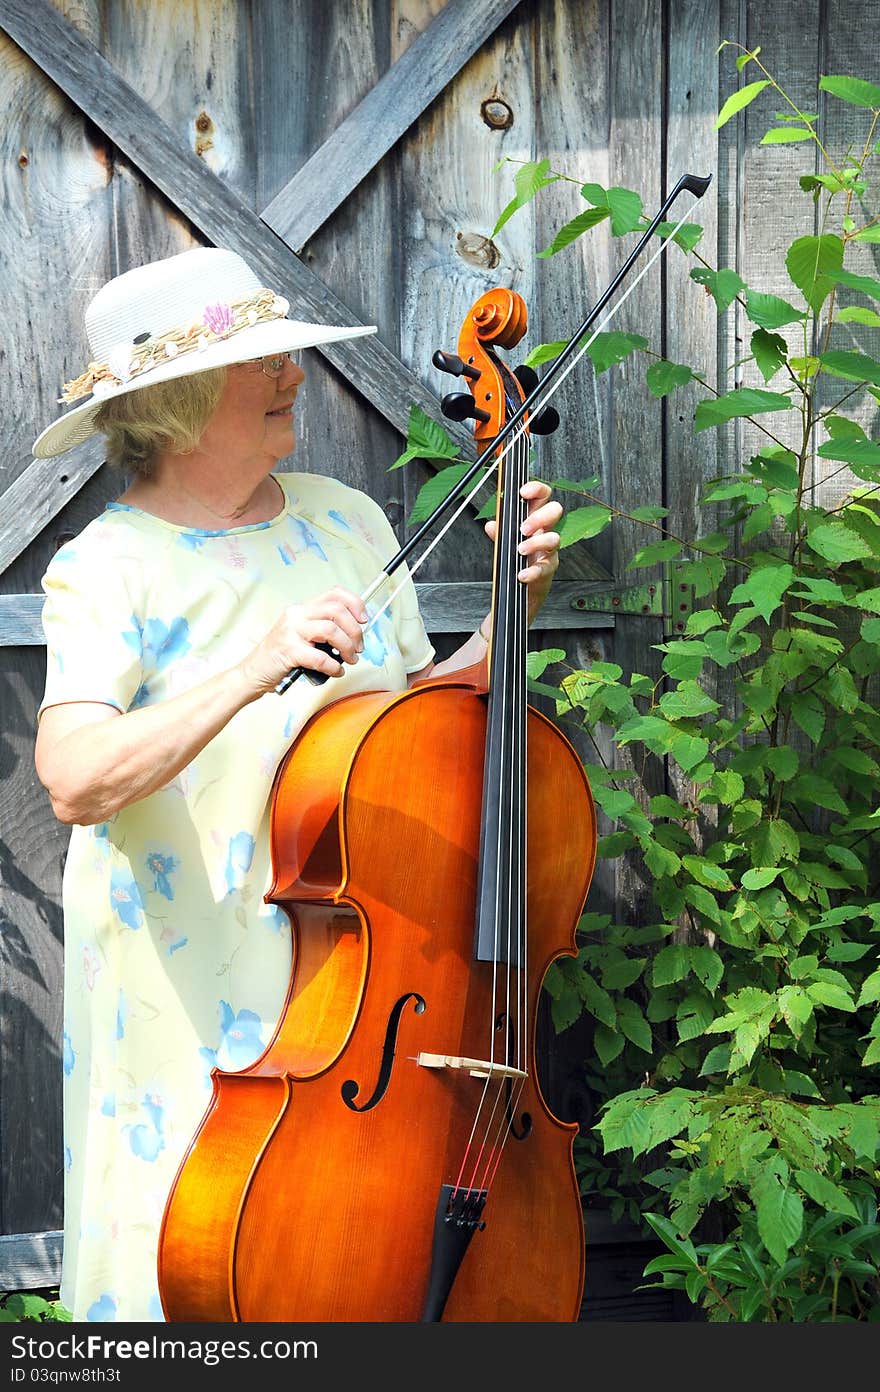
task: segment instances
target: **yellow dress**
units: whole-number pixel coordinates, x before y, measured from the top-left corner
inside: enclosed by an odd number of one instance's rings
[[[408,676],[434,657],[410,580],[367,632],[359,663],[320,686],[301,678],[280,696],[272,692],[243,709],[172,782],[97,826],[73,826],[64,874],[65,982],[63,1051],[65,1168],[65,1223],[61,1299],[77,1320],[162,1321],[156,1273],[157,1232],[176,1169],[210,1098],[210,1069],[236,1070],[249,1064],[267,1044],[283,1003],[292,959],[287,916],[263,900],[269,883],[268,802],[276,767],[307,718],[327,702],[363,689],[405,690]],[[42,707],[77,701],[104,702],[124,712],[172,697],[236,663],[263,638],[284,607],[340,585],[362,595],[399,546],[382,509],[366,495],[330,478],[280,473],[286,505],[270,522],[211,532],[172,525],[123,504],[112,504],[53,558],[43,579],[47,675]],[[401,567],[386,588],[389,593],[406,574]]]

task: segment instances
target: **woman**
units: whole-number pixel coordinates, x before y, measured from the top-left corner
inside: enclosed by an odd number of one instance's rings
[[[64,874],[65,964],[64,1100],[65,1230],[61,1298],[76,1320],[162,1320],[155,1268],[158,1230],[175,1171],[210,1098],[210,1069],[238,1070],[266,1047],[284,1000],[291,964],[289,920],[263,897],[270,883],[268,809],[274,771],[303,724],[321,705],[361,689],[402,690],[415,680],[472,665],[487,652],[487,619],[448,660],[436,665],[410,581],[381,613],[360,598],[399,545],[380,507],[366,495],[330,478],[275,471],[295,448],[294,405],[304,375],[290,351],[375,330],[307,324],[287,318],[288,306],[233,252],[204,247],[140,267],[109,281],[90,303],[85,319],[93,360],[61,399],[82,402],[41,433],[33,449],[38,458],[58,454],[99,430],[107,436],[108,457],[132,476],[120,498],[55,555],[43,579],[47,674],[36,743],[36,768],[60,820],[73,826]],[[559,507],[545,484],[533,480],[522,489],[530,504],[523,543],[531,615],[540,607],[557,565]],[[333,678],[318,684],[299,679],[278,695],[277,683],[297,666]]]

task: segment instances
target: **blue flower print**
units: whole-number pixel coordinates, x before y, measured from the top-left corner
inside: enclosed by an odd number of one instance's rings
[[[229,839],[225,875],[228,894],[241,887],[250,868],[254,852],[254,838],[249,833],[241,831]]]
[[[142,1102],[142,1108],[147,1116],[147,1121],[122,1128],[123,1134],[127,1134],[132,1152],[135,1156],[149,1162],[154,1162],[159,1154],[166,1147],[162,1132],[164,1112],[159,1099],[154,1096],[146,1095]]]
[[[111,845],[109,837],[109,823],[105,822],[95,825],[92,829],[92,834],[95,846],[102,856],[110,858],[111,852]]]
[[[72,1153],[69,1146],[65,1144],[64,1151],[64,1165],[65,1171],[70,1172],[72,1168]]]
[[[130,872],[115,866],[111,871],[111,882],[110,889],[111,907],[125,925],[133,929],[140,929],[143,921],[143,905],[139,888]]]
[[[264,1048],[261,1032],[262,1023],[258,1015],[247,1009],[240,1010],[236,1016],[228,1002],[221,1000],[219,1004],[221,1040],[217,1050],[201,1049],[200,1053],[208,1066],[234,1071],[244,1068],[254,1061]]]
[[[296,542],[300,548],[310,551],[317,555],[320,560],[327,561],[327,556],[314,531],[308,524],[296,518],[290,518],[290,525],[293,530]]]
[[[182,616],[174,617],[169,624],[153,617],[141,625],[137,615],[132,614],[132,629],[122,634],[125,640],[140,656],[145,672],[161,671],[171,662],[190,650],[188,620]],[[133,709],[146,704],[149,698],[149,687],[147,681],[142,681],[129,707]]]
[[[380,616],[372,626],[366,626],[364,632],[364,640],[363,657],[372,664],[378,667],[383,665],[389,649],[386,639],[389,622],[387,613],[378,610],[372,606],[368,606],[368,613],[371,621],[378,612]]]
[[[62,1064],[64,1075],[68,1078],[73,1071],[75,1064],[75,1054],[69,1034],[64,1030],[63,1035]]]
[[[117,1297],[105,1292],[89,1308],[86,1313],[86,1320],[97,1322],[115,1322],[118,1306]]]
[[[350,523],[345,516],[336,509],[332,509],[328,513],[329,518],[337,524],[342,529],[348,532],[353,530]]]
[[[101,1107],[101,1113],[106,1116],[113,1117],[116,1115],[116,1101],[114,1093],[108,1093],[103,1096]]]
[[[152,851],[147,855],[146,866],[153,876],[153,887],[169,901],[173,900],[174,894],[168,876],[178,868],[178,862],[172,855],[156,851]]]
[[[180,534],[177,539],[177,544],[190,551],[196,551],[205,545],[208,533],[196,531],[189,531]]]

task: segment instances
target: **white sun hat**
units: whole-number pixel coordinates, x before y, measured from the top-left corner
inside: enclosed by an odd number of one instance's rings
[[[218,248],[197,248],[126,271],[105,284],[95,295],[85,311],[85,326],[91,357],[88,367],[79,377],[64,385],[61,404],[87,398],[41,432],[32,448],[36,458],[54,457],[84,441],[96,431],[95,415],[105,401],[151,385],[225,365],[375,333],[376,326],[319,324],[288,318],[289,303],[283,296],[264,286],[244,260],[234,251]]]

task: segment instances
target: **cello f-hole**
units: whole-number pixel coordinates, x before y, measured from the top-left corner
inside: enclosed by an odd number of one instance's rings
[[[359,1105],[354,1100],[359,1094],[360,1086],[355,1079],[348,1079],[341,1086],[341,1096],[346,1106],[355,1111],[362,1112],[372,1109],[383,1097],[390,1081],[400,1020],[404,1008],[409,1000],[414,1000],[414,1013],[423,1014],[426,1008],[426,1002],[418,993],[412,992],[400,997],[391,1010],[387,1024],[378,1079],[373,1093],[367,1102]]]

